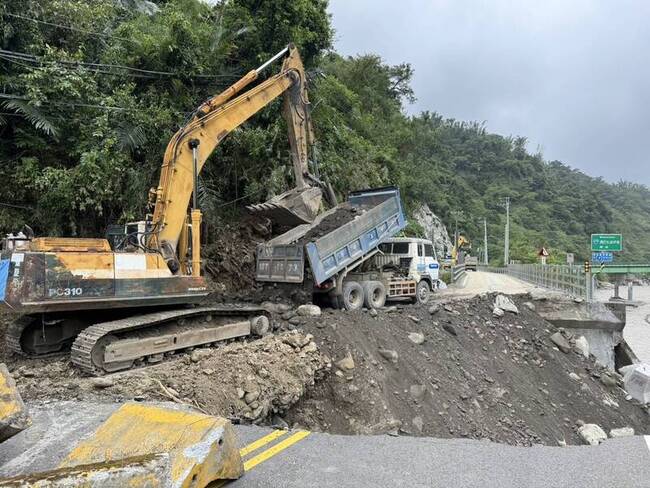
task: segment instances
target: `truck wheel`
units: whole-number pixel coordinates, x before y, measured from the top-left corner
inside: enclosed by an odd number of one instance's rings
[[[364,303],[367,308],[379,308],[383,307],[386,301],[386,292],[385,287],[382,282],[376,281],[369,281],[362,284],[364,293]]]
[[[430,296],[430,288],[427,282],[423,280],[417,283],[416,291],[416,295],[414,299],[414,303],[422,304],[426,304],[429,300]]]
[[[343,288],[343,293],[342,298],[345,309],[350,310],[358,310],[362,308],[364,300],[364,294],[363,289],[359,283],[352,281],[344,283]]]

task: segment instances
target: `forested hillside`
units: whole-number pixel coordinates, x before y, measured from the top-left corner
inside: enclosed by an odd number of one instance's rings
[[[481,124],[451,120],[433,111],[409,118],[402,108],[417,96],[409,87],[413,72],[409,65],[388,66],[375,54],[344,58],[332,51],[333,29],[325,0],[229,0],[211,6],[198,0],[119,1],[113,0],[0,0],[0,179],[0,232],[8,232],[28,223],[40,234],[100,235],[109,223],[139,219],[143,214],[149,187],[155,186],[166,143],[201,101],[220,91],[292,41],[299,46],[310,76],[310,95],[317,140],[313,158],[341,195],[352,189],[388,184],[399,184],[409,209],[423,201],[450,225],[454,211],[463,211],[460,226],[476,243],[482,239],[482,217],[488,218],[491,258],[502,259],[505,196],[512,197],[512,260],[532,261],[539,246],[549,247],[556,262],[564,261],[564,252],[576,252],[581,260],[587,256],[590,232],[621,232],[625,235],[626,261],[650,261],[650,189],[627,182],[613,185],[527,151],[525,138],[493,135]],[[206,166],[201,178],[201,204],[212,223],[228,220],[240,205],[262,201],[291,185],[288,144],[277,101],[225,140]]]

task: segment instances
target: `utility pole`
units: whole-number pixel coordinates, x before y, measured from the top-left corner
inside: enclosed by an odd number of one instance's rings
[[[454,247],[455,245],[457,252],[458,250],[458,244],[459,238],[458,223],[460,218],[461,220],[464,215],[463,211],[455,210],[453,212],[452,210],[452,215],[455,219],[455,229],[454,238],[455,236]]]
[[[488,245],[487,224],[487,219],[485,218],[483,219],[484,227],[484,263],[487,267],[489,263],[488,250]]]
[[[506,214],[505,238],[504,241],[504,263],[507,268],[509,261],[509,256],[510,224],[510,198],[509,196],[505,198]]]

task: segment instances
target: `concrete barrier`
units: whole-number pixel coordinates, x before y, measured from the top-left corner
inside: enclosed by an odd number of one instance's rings
[[[222,418],[181,410],[134,403],[127,403],[114,413],[88,438],[80,442],[67,456],[61,464],[60,468],[113,462],[124,459],[161,453],[169,453],[171,466],[171,487],[182,487],[189,486],[196,488],[207,486],[212,481],[226,479],[238,479],[243,473],[243,465],[236,443],[235,433],[230,422]]]
[[[74,402],[62,402],[57,405],[34,407],[34,425],[0,445],[0,477],[0,486],[51,487],[95,486],[100,487],[142,486],[168,488],[202,488],[215,481],[237,479],[244,471],[232,424],[226,419],[202,414],[185,407],[174,405],[157,405],[132,402],[120,406]]]
[[[114,487],[164,488],[172,486],[170,455],[166,454],[157,454],[92,465],[85,465],[58,469],[26,476],[21,476],[0,480],[0,486],[8,488],[18,487],[22,488],[29,487],[40,488],[87,487],[91,488]]]

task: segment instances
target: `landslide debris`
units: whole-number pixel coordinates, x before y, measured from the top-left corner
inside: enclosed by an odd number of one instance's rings
[[[650,418],[646,410],[626,400],[617,373],[608,373],[591,358],[585,358],[570,333],[557,329],[537,315],[525,302],[531,298],[515,297],[518,313],[508,312],[498,318],[493,315],[495,299],[495,295],[475,297],[469,300],[433,305],[429,308],[408,305],[385,308],[374,317],[370,313],[325,310],[321,317],[303,317],[286,327],[297,327],[315,336],[315,341],[332,359],[335,367],[325,380],[318,382],[290,411],[286,421],[311,429],[340,434],[384,434],[485,439],[516,445],[558,445],[583,443],[578,431],[583,424],[596,424],[608,431],[613,428],[632,427],[638,433],[650,433]],[[562,350],[557,347],[558,334],[563,337]],[[565,342],[570,349],[563,353]]]
[[[172,401],[193,406],[207,413],[254,423],[271,422],[274,416],[281,416],[305,394],[307,388],[323,377],[329,366],[329,360],[319,352],[311,336],[292,331],[269,336],[250,342],[235,342],[215,348],[198,348],[157,365],[98,378],[82,377],[65,356],[57,359],[22,361],[13,364],[12,372],[25,401],[61,400],[109,401]]]
[[[275,302],[263,304],[272,315],[273,334],[255,341],[236,341],[213,348],[199,348],[176,356],[160,364],[100,378],[83,377],[71,364],[67,355],[31,361],[2,351],[0,355],[12,372],[25,401],[31,402],[74,399],[91,401],[168,400],[192,406],[206,412],[246,422],[296,427],[341,434],[381,434],[484,439],[515,445],[564,445],[585,443],[585,425],[595,424],[605,432],[633,431],[640,435],[650,433],[649,412],[625,396],[620,376],[599,366],[591,355],[586,357],[584,340],[554,326],[539,317],[529,297],[512,297],[513,309],[496,318],[493,313],[496,296],[485,295],[457,302],[435,302],[427,307],[396,304],[377,311],[351,312]]]

